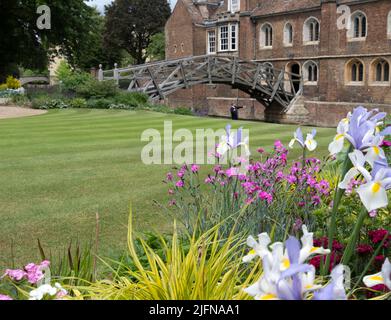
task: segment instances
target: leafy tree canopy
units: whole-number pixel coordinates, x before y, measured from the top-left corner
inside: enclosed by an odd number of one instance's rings
[[[166,59],[165,58],[165,34],[162,32],[156,34],[151,37],[151,41],[147,49],[147,53],[149,58],[154,61],[158,61]]]
[[[151,43],[152,36],[163,31],[166,22],[169,17],[171,12],[169,4],[167,0],[115,0],[113,3],[105,8],[106,16],[106,25],[104,37],[104,42],[106,50],[112,53],[117,52],[121,49],[125,49],[138,65],[145,62],[148,55],[147,49]]]
[[[95,32],[104,26],[95,9],[89,6],[82,0],[17,0],[0,0],[0,78],[7,74],[13,74],[18,66],[34,69],[45,69],[52,54],[58,53],[64,55],[72,66],[79,64],[83,67],[90,63],[88,55],[95,56],[95,52],[88,53],[87,57],[82,54],[86,48],[91,48],[92,42],[96,44],[99,40]],[[40,30],[37,25],[37,19],[41,16],[37,12],[37,8],[45,3],[51,10],[51,28]]]

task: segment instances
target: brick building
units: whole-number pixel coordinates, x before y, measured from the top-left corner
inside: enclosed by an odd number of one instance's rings
[[[302,123],[323,126],[332,126],[351,109],[358,104],[391,112],[391,78],[390,74],[391,54],[391,0],[187,0],[179,0],[166,26],[166,53],[167,59],[208,54],[220,54],[237,56],[242,59],[267,63],[274,68],[300,74],[303,80],[303,91],[287,115],[278,115],[244,93],[227,85],[200,85],[177,91],[166,98],[171,106],[186,105],[210,115],[229,116],[229,106],[233,101],[245,106],[240,118]]]

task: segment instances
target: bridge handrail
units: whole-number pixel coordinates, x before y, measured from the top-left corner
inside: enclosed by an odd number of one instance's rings
[[[286,108],[294,97],[301,93],[302,81],[301,75],[276,68],[267,63],[254,60],[244,60],[234,56],[214,54],[210,55],[191,56],[162,61],[156,61],[145,64],[118,68],[116,63],[114,69],[102,71],[102,65],[99,66],[98,78],[100,81],[113,80],[119,84],[120,80],[129,80],[128,91],[144,92],[154,99],[164,99],[169,94],[181,88],[187,88],[193,85],[211,83],[224,83],[239,88],[257,97],[268,106],[275,100]],[[296,86],[300,80],[300,88]]]
[[[225,58],[232,59],[236,57],[228,55],[207,54],[205,55],[193,56],[189,56],[180,58],[164,60],[156,61],[143,64],[132,65],[127,67],[110,69],[106,70],[101,70],[105,73],[110,73],[116,70],[121,73],[131,71],[135,71],[150,67],[158,66],[164,64],[172,64],[181,62],[185,62],[199,59],[208,58]],[[276,73],[278,73],[282,70],[272,67],[265,62],[259,62],[255,60],[244,60],[237,57],[237,63],[254,63],[266,65],[270,70],[277,71]],[[292,76],[301,77],[301,75],[292,72],[284,71],[285,74]],[[108,79],[109,77],[104,77]]]

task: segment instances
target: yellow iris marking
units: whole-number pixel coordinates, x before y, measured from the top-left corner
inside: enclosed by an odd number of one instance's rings
[[[373,276],[369,278],[372,280],[375,281],[383,281],[383,277],[381,276]]]
[[[319,249],[319,247],[314,247],[309,251],[312,253],[313,253]]]
[[[344,134],[341,134],[337,135],[335,139],[338,141],[339,140],[343,138],[344,136]]]
[[[372,191],[373,193],[377,193],[379,192],[381,188],[381,184],[377,182],[375,183],[374,183],[372,187]]]
[[[309,284],[310,285],[306,285],[305,288],[306,289],[311,289],[313,286]]]
[[[261,300],[271,300],[276,298],[277,297],[273,294],[266,294],[268,295],[263,295],[261,298]]]
[[[379,147],[373,147],[374,151],[376,155],[379,155],[380,151]]]
[[[287,269],[290,267],[290,263],[289,259],[284,259],[283,262],[283,267]]]
[[[253,248],[250,252],[249,250],[249,254],[252,255],[256,254],[255,250]]]
[[[344,118],[342,121],[347,124],[348,122],[349,124],[349,119],[348,118]]]

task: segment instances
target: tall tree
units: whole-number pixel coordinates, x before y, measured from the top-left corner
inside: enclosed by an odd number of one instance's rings
[[[104,38],[105,46],[111,53],[116,50],[125,49],[134,59],[137,64],[145,63],[147,56],[147,49],[151,42],[151,37],[156,34],[163,31],[166,22],[169,17],[171,12],[169,4],[167,0],[115,0],[113,3],[105,8],[106,14],[106,25]]]
[[[83,0],[69,0],[65,1],[61,0],[0,0],[0,79],[12,72],[15,67],[22,66],[27,68],[40,69],[47,67],[48,61],[51,55],[56,51],[68,58],[71,64],[76,64],[78,52],[83,45],[94,30],[94,18],[96,15],[93,8],[89,7]],[[37,8],[44,4],[50,8],[51,20],[51,29],[41,29],[37,24],[37,20],[40,16],[37,12]]]
[[[151,41],[147,49],[147,53],[149,57],[152,61],[157,61],[166,59],[165,58],[165,34],[162,32],[156,34],[151,37]]]

